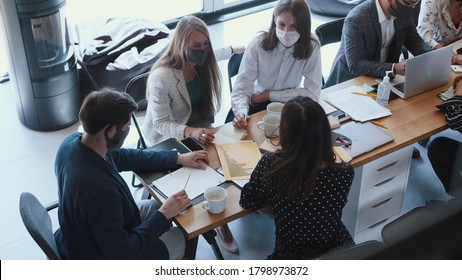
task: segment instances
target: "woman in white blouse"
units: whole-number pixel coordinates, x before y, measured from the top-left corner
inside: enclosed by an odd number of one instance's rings
[[[437,49],[442,47],[453,40],[462,36],[462,0],[423,0],[420,10],[418,26],[417,27],[418,32],[425,42],[433,49]],[[462,64],[462,56],[454,54],[452,64]]]
[[[232,109],[233,113],[228,116],[227,121],[233,120],[233,125],[238,128],[247,128],[247,120],[248,115],[265,109],[268,103],[274,101],[285,102],[297,96],[305,96],[317,101],[320,95],[322,80],[322,75],[320,51],[320,44],[318,39],[311,31],[311,15],[307,3],[303,0],[280,0],[275,6],[269,30],[258,35],[251,41],[244,54],[232,93]]]

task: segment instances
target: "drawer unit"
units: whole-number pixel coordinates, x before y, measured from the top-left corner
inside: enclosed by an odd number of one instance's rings
[[[359,202],[358,207],[358,211],[361,211],[362,208],[366,208],[376,204],[380,202],[385,198],[389,198],[394,196],[404,191],[404,187],[407,177],[407,173],[405,172],[386,180],[383,184],[382,184],[368,188],[360,192]]]
[[[410,146],[397,151],[390,154],[381,158],[371,162],[363,166],[363,170],[362,181],[361,185],[362,189],[366,189],[374,186],[382,184],[388,180],[393,177],[409,170],[410,163],[411,157],[412,146]]]
[[[397,217],[401,211],[403,198],[408,179],[410,167],[412,151],[412,145],[404,148],[355,169],[355,177],[348,197],[348,201],[343,211],[342,220],[352,236],[357,243],[368,240],[381,240],[381,229],[384,225],[392,220],[392,217]]]
[[[374,224],[363,230],[356,233],[357,234],[353,237],[356,243],[360,243],[371,240],[383,241],[381,234],[381,232],[384,226],[392,221],[396,219],[401,215],[397,214],[396,214],[379,222]]]
[[[358,213],[357,219],[356,232],[364,230],[364,229],[382,221],[396,214],[400,214],[402,202],[404,192],[391,197],[386,197],[382,200],[372,205],[368,206],[361,207]]]

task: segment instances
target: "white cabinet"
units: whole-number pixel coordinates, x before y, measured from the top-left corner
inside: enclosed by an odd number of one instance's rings
[[[412,145],[404,148],[355,169],[355,175],[348,198],[348,201],[343,211],[342,220],[357,244],[365,241],[374,239],[381,241],[381,231],[384,225],[391,221],[399,216],[408,179],[412,153]]]

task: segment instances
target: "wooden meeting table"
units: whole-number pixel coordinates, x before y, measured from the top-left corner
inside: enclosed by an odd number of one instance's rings
[[[375,149],[352,160],[351,164],[356,168],[405,147],[427,138],[447,128],[446,120],[443,113],[438,110],[435,106],[443,101],[436,95],[450,86],[455,75],[452,72],[451,81],[447,84],[406,100],[398,98],[391,101],[387,107],[392,111],[393,115],[375,120],[387,127],[386,131],[394,137],[394,141]],[[214,229],[250,213],[250,211],[243,208],[239,205],[240,195],[240,188],[230,182],[227,188],[228,194],[225,211],[219,214],[209,214],[202,206],[202,202],[196,204],[173,219],[177,225],[184,233],[188,240],[197,246],[197,239],[199,235],[204,235],[209,242],[215,235]],[[255,141],[259,146],[266,138],[262,130],[257,128],[257,124],[267,112],[265,110],[250,116],[248,121],[249,127],[248,133],[245,139]],[[372,85],[376,83],[374,78],[362,76],[328,88],[323,90],[323,94],[346,88],[354,85],[359,86],[366,84]],[[153,173],[143,172],[136,175],[153,197],[162,203],[165,199],[151,186],[157,175]],[[219,168],[220,164],[215,147],[208,144],[209,164],[214,169]],[[195,258],[195,251],[188,257]]]

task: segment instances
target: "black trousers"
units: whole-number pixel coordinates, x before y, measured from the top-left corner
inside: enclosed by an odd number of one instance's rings
[[[445,189],[448,194],[454,195],[454,190],[450,190],[451,178],[454,167],[458,146],[462,143],[450,138],[442,137],[438,137],[432,140],[428,148],[428,157],[433,168],[436,174],[442,183]]]
[[[265,101],[267,102],[260,103],[256,105],[250,106],[248,115],[250,115],[259,112],[263,110],[266,110],[267,105],[272,102],[270,101]],[[232,122],[235,116],[231,108],[226,118],[225,123]]]

